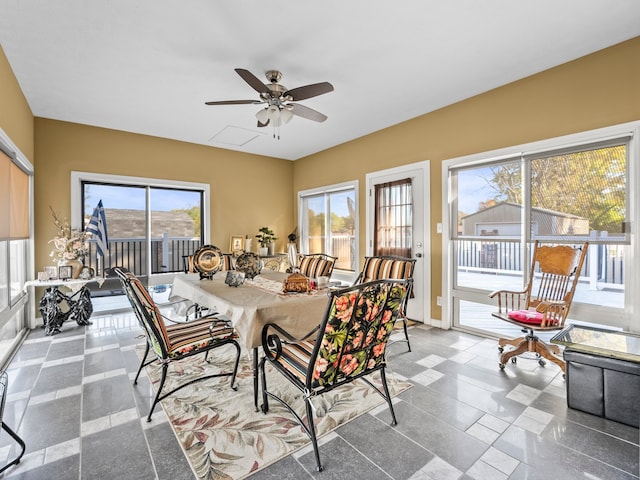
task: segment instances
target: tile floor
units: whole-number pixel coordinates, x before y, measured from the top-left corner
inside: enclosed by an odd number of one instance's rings
[[[540,367],[536,361],[523,359],[501,371],[497,367],[497,341],[458,332],[418,326],[410,330],[413,352],[407,353],[403,343],[390,346],[389,362],[393,374],[409,379],[415,386],[396,399],[397,428],[390,428],[388,410],[383,406],[362,416],[322,439],[321,454],[326,470],[317,473],[311,449],[304,449],[253,475],[251,479],[447,479],[639,479],[639,433],[637,429],[566,408],[564,379],[555,365]],[[85,328],[66,322],[60,335],[45,337],[41,329],[33,330],[9,367],[9,392],[3,420],[27,442],[27,452],[21,464],[4,472],[5,479],[190,479],[194,476],[160,408],[150,424],[144,420],[150,401],[150,387],[144,378],[135,389],[130,382],[138,363],[133,346],[142,342],[140,329],[130,313],[95,316],[92,325]],[[0,435],[0,465],[13,456],[15,450],[5,432]]]

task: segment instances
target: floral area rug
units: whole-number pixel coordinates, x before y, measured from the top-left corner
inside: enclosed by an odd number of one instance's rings
[[[216,480],[242,479],[277,461],[311,442],[286,409],[274,400],[270,399],[268,415],[255,411],[253,400],[253,374],[249,355],[243,352],[236,382],[238,386],[237,392],[230,388],[230,377],[215,378],[198,382],[175,393],[161,402],[164,410],[197,478]],[[381,396],[363,381],[357,381],[313,399],[316,412],[315,424],[318,437],[322,436],[384,402]],[[220,370],[232,371],[235,348],[227,346],[209,352],[209,363],[204,361],[204,354],[171,363],[164,390],[168,391],[180,382]],[[269,368],[266,373],[269,389],[293,406],[299,415],[306,419],[302,394],[277,372]],[[390,371],[386,377],[393,397],[411,387],[410,383],[397,379]],[[155,389],[158,385],[161,371],[158,361],[146,367],[146,372]],[[140,358],[145,350],[141,347],[136,349]]]

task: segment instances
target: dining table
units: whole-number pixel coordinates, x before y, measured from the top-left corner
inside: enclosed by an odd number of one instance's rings
[[[329,304],[329,289],[315,290],[303,293],[284,293],[283,284],[287,277],[287,273],[264,270],[252,279],[246,279],[243,284],[236,287],[227,285],[225,281],[226,275],[225,271],[215,273],[211,278],[202,279],[196,274],[179,274],[175,276],[169,298],[172,301],[184,299],[214,311],[230,320],[239,336],[240,343],[252,353],[254,381],[254,404],[258,410],[258,349],[262,343],[262,330],[266,324],[275,323],[296,338],[303,338],[321,323]]]

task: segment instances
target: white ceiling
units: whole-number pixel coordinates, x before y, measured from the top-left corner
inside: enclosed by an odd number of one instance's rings
[[[109,128],[293,160],[315,153],[640,35],[640,0],[409,0],[392,2],[379,0],[271,1],[153,0],[0,0],[0,42],[35,116]],[[332,83],[336,91],[299,102],[328,116],[324,124],[297,117],[280,129],[280,141],[272,137],[272,128],[257,128],[255,116],[259,105],[204,106],[206,100],[258,99],[258,94],[234,72],[234,68],[246,68],[266,83],[265,70],[277,69],[284,73],[280,83],[289,88],[325,81]]]

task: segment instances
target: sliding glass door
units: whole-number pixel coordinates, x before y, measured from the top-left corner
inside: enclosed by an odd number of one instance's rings
[[[161,188],[139,185],[125,185],[90,182],[82,182],[82,197],[85,227],[96,205],[101,201],[104,207],[109,240],[108,249],[103,259],[97,256],[94,241],[91,246],[89,257],[85,262],[100,272],[103,267],[122,266],[139,275],[167,273],[183,271],[183,262],[182,257],[193,253],[202,243],[202,217],[203,191],[172,188]]]
[[[95,239],[90,242],[90,252],[84,263],[93,268],[100,277],[105,269],[115,266],[122,266],[140,276],[150,285],[163,286],[172,282],[174,273],[183,271],[183,257],[193,254],[209,237],[208,213],[209,195],[209,185],[191,182],[78,172],[72,172],[71,178],[72,194],[72,220],[74,228],[85,229],[96,206],[101,201],[105,212],[108,241],[108,249],[103,257],[98,255]],[[109,285],[97,290],[94,294],[109,295]]]
[[[549,244],[588,244],[588,253],[569,317],[575,320],[626,329],[634,328],[630,319],[630,306],[634,300],[627,295],[636,278],[628,273],[634,250],[630,230],[631,220],[637,213],[630,201],[634,185],[630,157],[635,147],[632,135],[626,133],[609,139],[535,151],[526,151],[480,160],[453,162],[447,167],[449,234],[450,244],[448,260],[449,282],[452,300],[450,314],[453,325],[472,330],[503,334],[504,322],[497,322],[489,315],[496,309],[487,295],[492,291],[502,289],[517,290],[522,288],[529,273],[532,243],[537,240]]]

